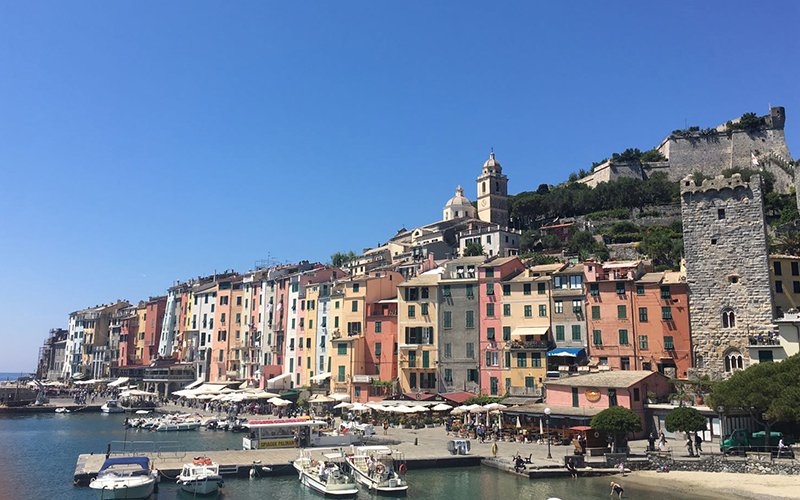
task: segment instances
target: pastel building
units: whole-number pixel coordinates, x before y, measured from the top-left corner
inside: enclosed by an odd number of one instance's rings
[[[436,333],[439,329],[438,305],[440,300],[438,286],[440,275],[435,269],[400,284],[397,289],[398,307],[398,373],[401,392],[419,392],[425,390],[437,390],[437,354]]]

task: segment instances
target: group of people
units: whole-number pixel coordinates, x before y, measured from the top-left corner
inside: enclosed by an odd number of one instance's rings
[[[702,446],[703,440],[699,433],[694,433],[694,438],[688,432],[685,444],[689,457],[699,456],[702,451]],[[663,430],[659,432],[658,441],[658,451],[668,451],[668,448],[665,434],[664,434]],[[656,437],[654,432],[651,432],[647,439],[648,443],[648,451],[656,451]]]
[[[366,463],[369,477],[373,477],[376,473],[381,475],[385,470],[385,465],[378,460],[372,455],[371,455],[366,459]]]
[[[338,470],[338,467],[332,462],[326,461],[319,463],[318,475],[321,481],[327,481],[329,477],[334,471]]]

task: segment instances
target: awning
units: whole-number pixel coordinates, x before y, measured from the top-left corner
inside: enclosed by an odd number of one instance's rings
[[[290,373],[285,373],[269,379],[266,381],[266,385],[268,388],[278,382],[282,380],[284,380],[290,378],[292,374]]]
[[[554,356],[577,357],[585,357],[585,348],[557,348],[548,352],[546,356]]]
[[[310,378],[310,380],[316,382],[325,380],[329,378],[330,378],[331,374],[332,373],[326,372]]]
[[[108,384],[109,387],[116,387],[123,384],[128,382],[129,381],[129,377],[119,377],[118,379]]]
[[[203,384],[204,380],[203,378],[200,378],[185,387],[183,388],[186,389],[194,389],[194,388],[199,386],[199,385]]]
[[[518,327],[514,329],[511,333],[511,337],[518,337],[531,335],[535,335],[539,336],[546,335],[550,328],[549,326],[537,326],[533,327]]]

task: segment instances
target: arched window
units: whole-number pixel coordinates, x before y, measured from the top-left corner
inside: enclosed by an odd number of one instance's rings
[[[484,180],[482,183],[482,192],[485,193],[486,191],[486,183]]]
[[[729,373],[735,371],[743,369],[743,357],[740,352],[736,349],[732,349],[724,355],[724,364],[725,372]]]
[[[723,328],[735,328],[735,312],[731,309],[724,309],[722,313],[722,322]]]

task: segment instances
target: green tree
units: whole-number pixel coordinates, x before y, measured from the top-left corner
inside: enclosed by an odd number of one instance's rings
[[[745,412],[764,428],[768,436],[774,425],[781,422],[794,423],[800,422],[800,353],[779,362],[767,362],[755,364],[742,371],[738,371],[726,380],[715,384],[708,399],[709,406],[727,413],[736,412]]]
[[[557,249],[561,248],[562,244],[559,238],[553,234],[548,233],[544,236],[541,239],[542,246],[546,249]]]
[[[352,250],[346,253],[340,252],[334,253],[331,257],[331,262],[334,267],[340,267],[357,258],[357,256]]]
[[[780,235],[776,246],[778,251],[781,253],[791,255],[800,255],[800,232],[796,231],[790,231]]]
[[[655,149],[651,149],[641,154],[640,159],[641,163],[660,162],[667,161],[667,158],[659,151]]]
[[[483,248],[481,244],[476,242],[468,242],[465,247],[464,256],[479,256],[484,254]]]
[[[537,234],[533,231],[527,230],[522,232],[522,236],[520,240],[520,251],[524,253],[531,252],[533,251],[537,241]]]
[[[606,433],[612,437],[613,441],[613,448],[615,451],[625,442],[625,438],[628,433],[637,432],[641,431],[642,425],[638,416],[629,409],[621,406],[614,406],[602,411],[593,417],[590,424],[592,428]]]
[[[699,411],[694,408],[686,406],[681,406],[674,409],[665,417],[665,426],[668,432],[681,432],[688,433],[693,432],[695,433],[703,431],[707,428],[707,423],[706,418]]]

